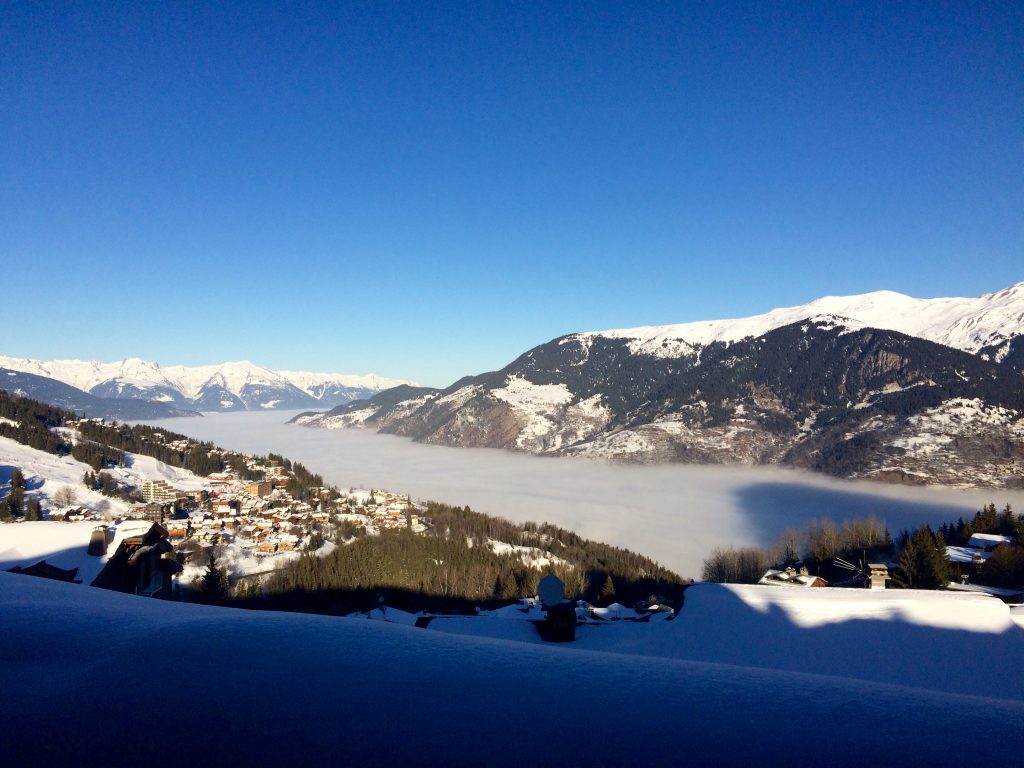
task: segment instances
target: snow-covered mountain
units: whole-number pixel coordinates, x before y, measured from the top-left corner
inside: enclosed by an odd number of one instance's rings
[[[382,390],[408,382],[369,375],[365,376],[298,372],[276,372],[246,361],[196,367],[166,366],[136,358],[109,363],[75,360],[44,361],[0,356],[0,367],[59,381],[97,397],[116,399],[131,399],[164,403],[180,408],[204,411],[221,411],[255,409],[279,409],[333,406],[355,399],[368,397]]]
[[[634,461],[785,463],[840,475],[919,483],[1008,486],[1024,483],[1024,287],[1024,283],[974,299],[915,299],[891,292],[827,298],[749,318],[570,334],[528,351],[500,371],[464,378],[444,390],[402,388],[342,406],[324,415],[300,417],[300,423],[331,427],[368,426],[430,442],[454,445],[504,447],[537,453],[597,456]]]
[[[916,299],[893,291],[881,291],[845,297],[824,297],[796,307],[781,308],[748,318],[695,322],[663,326],[641,327],[579,334],[565,338],[593,339],[597,337],[626,339],[633,352],[674,358],[716,342],[733,342],[762,335],[777,328],[807,320],[840,324],[849,329],[870,328],[894,331],[973,353],[983,353],[990,349],[995,356],[1006,354],[1012,341],[1024,335],[1024,281],[1003,290],[975,298]]]
[[[58,407],[73,411],[85,416],[126,420],[158,419],[182,416],[194,416],[199,415],[194,411],[175,407],[172,403],[153,400],[142,400],[127,398],[108,398],[94,395],[55,379],[21,371],[15,371],[0,367],[0,389],[23,397],[27,397]]]

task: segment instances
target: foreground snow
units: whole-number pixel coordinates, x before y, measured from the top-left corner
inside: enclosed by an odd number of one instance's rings
[[[1007,605],[989,596],[913,590],[814,589],[802,590],[768,586],[700,584],[687,590],[685,602],[677,620],[645,623],[617,622],[580,625],[574,648],[683,660],[725,663],[751,667],[827,675],[955,693],[1024,700],[1024,634],[1014,621]],[[429,628],[441,632],[542,642],[528,621],[532,614],[503,609],[502,618],[522,618],[518,623],[466,617],[435,619]]]
[[[816,675],[458,636],[378,621],[240,611],[162,602],[0,573],[0,635],[6,639],[0,662],[0,688],[10,704],[0,722],[6,765],[87,764],[95,757],[145,748],[147,764],[180,764],[182,755],[192,755],[205,764],[286,764],[547,765],[685,764],[746,765],[789,764],[795,756],[818,755],[831,766],[863,766],[866,755],[884,755],[884,763],[948,765],[1011,758],[1024,746],[1024,702],[965,696]],[[964,663],[991,664],[993,659],[975,658]],[[55,710],[73,715],[54,719]]]

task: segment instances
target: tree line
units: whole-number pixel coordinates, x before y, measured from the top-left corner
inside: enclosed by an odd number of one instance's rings
[[[615,601],[630,605],[651,599],[678,605],[684,583],[680,577],[650,559],[624,549],[587,540],[573,533],[549,524],[517,524],[462,507],[430,502],[425,513],[432,525],[425,534],[415,534],[410,530],[383,531],[379,536],[362,536],[322,557],[307,553],[270,577],[257,589],[243,586],[236,590],[237,603],[253,607],[337,613],[374,607],[382,594],[389,605],[410,609],[455,610],[473,605],[497,605],[536,595],[539,580],[551,572],[563,581],[567,597],[603,604]],[[533,548],[556,556],[540,569],[524,563],[518,552],[496,553],[487,543],[492,540]]]
[[[838,525],[826,519],[810,521],[801,532],[787,528],[773,546],[768,547],[718,548],[704,561],[702,575],[705,581],[728,583],[756,583],[769,568],[781,568],[803,564],[812,573],[831,581],[849,579],[854,574],[835,562],[841,559],[864,568],[872,560],[894,563],[891,585],[898,588],[931,589],[943,588],[964,570],[947,558],[946,545],[965,546],[974,533],[997,534],[1014,538],[1016,542],[999,544],[980,567],[970,566],[969,578],[975,584],[1003,587],[1024,587],[1024,547],[1019,543],[1024,537],[1024,515],[1015,514],[1009,504],[998,512],[994,503],[989,503],[968,520],[961,518],[956,523],[945,523],[935,530],[925,523],[915,530],[902,530],[893,541],[883,523],[874,516],[848,521]]]
[[[42,510],[37,499],[30,497],[26,500],[25,496],[26,484],[22,471],[18,468],[14,468],[9,483],[9,491],[0,501],[0,522],[9,522],[21,516],[30,521],[37,521],[42,519]]]
[[[880,519],[873,515],[846,521],[838,525],[828,518],[811,520],[800,530],[790,527],[784,530],[773,545],[765,547],[717,547],[703,563],[702,578],[706,581],[725,583],[755,583],[772,567],[782,568],[803,565],[812,573],[831,581],[850,577],[852,573],[834,565],[836,557],[852,562],[892,555],[892,543],[888,529]]]

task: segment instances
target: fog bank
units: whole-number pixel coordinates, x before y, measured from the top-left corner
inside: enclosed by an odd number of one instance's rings
[[[702,561],[715,546],[771,543],[785,526],[799,526],[813,517],[829,517],[838,521],[874,513],[885,521],[893,532],[925,522],[936,524],[973,512],[985,503],[1024,505],[1024,492],[966,491],[944,488],[913,488],[844,481],[788,469],[678,465],[636,466],[573,458],[538,457],[493,449],[467,449],[417,444],[408,439],[362,430],[330,430],[285,424],[293,413],[280,412],[212,413],[200,418],[146,422],[232,449],[259,454],[275,452],[302,463],[338,487],[380,488],[459,505],[518,521],[549,521],[594,539],[642,552],[687,577],[699,578]]]

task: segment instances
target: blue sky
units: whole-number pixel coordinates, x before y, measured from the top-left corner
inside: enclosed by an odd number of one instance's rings
[[[530,347],[567,332],[748,315],[826,295],[891,289],[917,296],[978,295],[1024,280],[1024,7],[1019,3],[413,3],[75,4],[6,2],[0,9],[0,250],[4,288],[2,353],[41,358],[150,358],[169,365],[248,359],[272,368],[381,373],[442,386],[465,374],[498,368]]]

